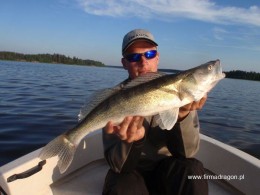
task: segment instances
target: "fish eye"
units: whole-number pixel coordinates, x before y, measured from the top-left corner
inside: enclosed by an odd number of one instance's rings
[[[208,68],[208,70],[212,70],[213,69],[213,65],[209,65]]]

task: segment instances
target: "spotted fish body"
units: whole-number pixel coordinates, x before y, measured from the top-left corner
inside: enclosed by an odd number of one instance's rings
[[[116,123],[120,123],[127,116],[142,116],[146,117],[155,115],[155,125],[161,126],[159,128],[170,130],[176,122],[178,117],[179,108],[194,101],[198,101],[216,85],[218,81],[224,78],[225,76],[221,68],[219,60],[215,60],[177,74],[167,74],[163,75],[158,73],[148,73],[133,80],[122,89],[118,90],[109,90],[100,94],[95,96],[97,100],[93,100],[89,103],[89,107],[87,110],[83,109],[80,116],[81,120],[76,126],[56,138],[45,146],[40,153],[40,159],[46,159],[58,155],[59,159],[58,166],[61,173],[65,172],[71,163],[75,152],[78,145],[83,138],[90,133],[103,127],[110,121]]]

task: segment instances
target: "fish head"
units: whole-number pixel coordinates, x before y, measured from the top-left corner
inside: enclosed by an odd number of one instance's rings
[[[179,90],[181,99],[185,99],[187,104],[187,99],[190,101],[197,101],[199,100],[209,92],[219,81],[225,77],[225,75],[222,71],[220,60],[214,60],[216,61],[211,61],[191,69],[186,71],[183,75],[185,75],[181,79]]]
[[[210,91],[221,79],[225,78],[225,74],[222,72],[222,68],[220,62],[220,60],[213,60],[215,61],[210,61],[195,68],[193,74],[193,76],[196,81],[197,85],[203,88],[207,91]]]

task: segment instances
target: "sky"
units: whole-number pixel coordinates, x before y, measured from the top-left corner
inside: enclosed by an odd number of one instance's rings
[[[55,53],[63,54],[67,56],[100,61],[107,65],[121,66],[121,48],[124,35],[131,30],[139,28],[148,30],[154,35],[160,54],[160,68],[167,68],[183,70],[191,68],[211,60],[220,59],[224,71],[239,70],[260,72],[260,0],[254,0],[105,0],[44,0],[40,1],[32,0],[0,0],[0,51],[9,51],[28,54]]]

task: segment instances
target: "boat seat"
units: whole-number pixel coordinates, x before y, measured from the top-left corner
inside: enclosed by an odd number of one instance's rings
[[[102,190],[105,177],[109,167],[104,159],[100,159],[90,163],[84,167],[79,169],[76,171],[59,180],[50,186],[54,195],[87,195],[95,195],[102,194]],[[209,195],[237,195],[242,194],[237,190],[226,182],[222,180],[208,180],[209,184]],[[213,174],[213,173],[206,169],[206,174]]]

